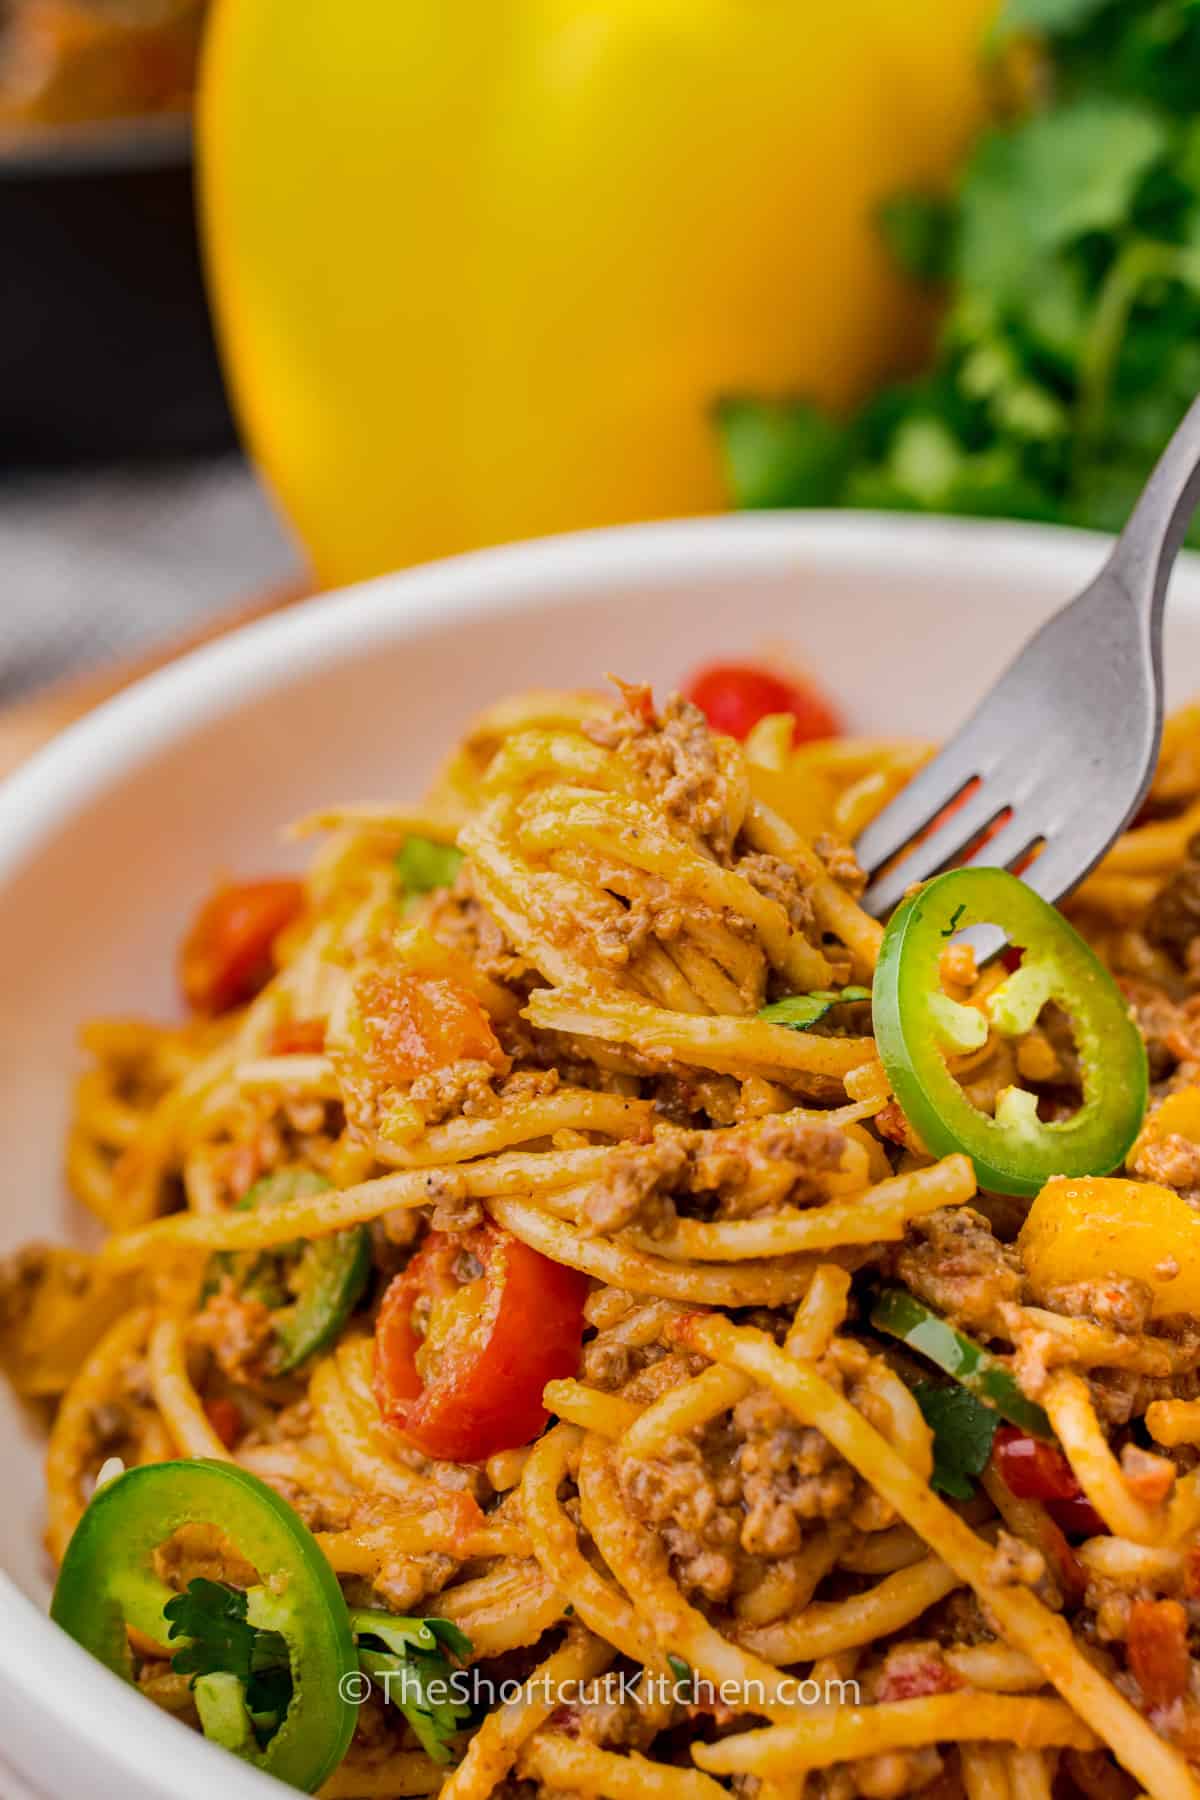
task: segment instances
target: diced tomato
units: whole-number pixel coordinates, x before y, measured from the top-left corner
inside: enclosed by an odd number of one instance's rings
[[[1128,1445],[1121,1456],[1123,1478],[1126,1486],[1135,1499],[1150,1509],[1159,1506],[1165,1501],[1175,1482],[1177,1474],[1175,1466],[1168,1458]]]
[[[1017,1498],[1041,1501],[1061,1531],[1072,1537],[1105,1535],[1107,1527],[1084,1494],[1067,1458],[1058,1446],[1032,1437],[1009,1425],[998,1427],[993,1444],[993,1460],[1002,1480]]]
[[[887,1659],[877,1692],[879,1702],[904,1700],[951,1692],[963,1686],[963,1680],[938,1657],[924,1653],[906,1653],[901,1657],[894,1653]]]
[[[547,1258],[495,1226],[486,1225],[458,1237],[436,1232],[386,1291],[376,1326],[375,1395],[382,1417],[426,1456],[471,1463],[531,1441],[547,1422],[541,1394],[547,1381],[576,1372],[582,1341],[586,1277]],[[462,1266],[473,1261],[483,1272],[475,1278]]]
[[[1082,1603],[1086,1595],[1088,1580],[1082,1564],[1076,1555],[1062,1527],[1047,1513],[1042,1516],[1038,1532],[1039,1546],[1056,1578],[1068,1605],[1076,1606]],[[1058,1502],[1055,1506],[1070,1507],[1074,1502]],[[1098,1535],[1089,1532],[1083,1535]]]
[[[1166,1707],[1182,1697],[1189,1687],[1191,1663],[1187,1640],[1187,1615],[1183,1606],[1176,1600],[1137,1600],[1131,1605],[1127,1643],[1128,1661],[1148,1708]]]
[[[1046,1501],[1047,1510],[1063,1532],[1070,1538],[1087,1538],[1108,1535],[1108,1527],[1087,1497],[1081,1494],[1067,1499]]]
[[[486,1523],[485,1515],[473,1496],[465,1492],[446,1489],[441,1493],[435,1507],[424,1515],[432,1523],[445,1530],[452,1542],[459,1547],[465,1546],[470,1537]]]
[[[326,1029],[326,1021],[320,1017],[285,1021],[277,1026],[270,1041],[270,1055],[277,1056],[300,1054],[320,1054],[324,1049]]]
[[[195,1013],[217,1015],[252,999],[273,973],[271,954],[275,938],[300,915],[304,904],[304,888],[299,881],[282,878],[222,886],[201,907],[180,948],[179,973],[184,996]]]
[[[685,694],[703,711],[713,729],[742,740],[759,720],[771,714],[791,713],[795,721],[793,739],[796,744],[840,734],[843,724],[831,701],[813,684],[806,681],[787,681],[763,669],[744,663],[712,664],[696,673],[686,685]]]
[[[365,1061],[370,1073],[381,1082],[405,1083],[464,1059],[487,1062],[499,1073],[506,1073],[510,1065],[500,1046],[485,1010],[469,990],[449,979],[419,975],[400,969],[368,972],[357,980],[355,992],[366,1036]]]
[[[1001,1477],[1012,1493],[1019,1498],[1066,1501],[1076,1499],[1082,1491],[1070,1463],[1058,1446],[1034,1438],[1010,1425],[1001,1425],[994,1434],[993,1453]]]
[[[233,1450],[243,1434],[244,1425],[240,1411],[234,1402],[227,1397],[218,1396],[204,1402],[204,1411],[214,1431],[226,1449]]]

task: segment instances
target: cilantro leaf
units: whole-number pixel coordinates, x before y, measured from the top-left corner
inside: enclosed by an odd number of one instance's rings
[[[761,1008],[757,1016],[761,1019],[798,1031],[805,1031],[825,1019],[833,1008],[845,1004],[870,1001],[872,992],[866,987],[849,986],[840,990],[818,990],[806,995],[790,996]]]
[[[853,446],[849,431],[814,406],[798,402],[728,398],[717,405],[716,420],[726,476],[737,505],[745,509],[769,509],[787,505],[824,506],[835,501]]]
[[[943,1387],[923,1382],[914,1389],[914,1396],[924,1417],[934,1434],[934,1453],[933,1488],[953,1498],[970,1499],[974,1491],[970,1478],[981,1473],[989,1458],[995,1433],[1001,1421],[999,1413],[978,1400],[965,1388],[958,1385]]]
[[[162,1611],[170,1623],[168,1637],[172,1642],[181,1637],[191,1640],[173,1654],[171,1666],[175,1672],[195,1678],[211,1674],[231,1674],[241,1685],[247,1712],[269,1733],[280,1724],[292,1697],[293,1685],[287,1644],[281,1634],[253,1626],[248,1621],[248,1599],[245,1591],[198,1576],[190,1581],[186,1590],[169,1600]]]
[[[463,861],[463,853],[456,846],[444,844],[416,834],[409,836],[393,861],[407,896],[422,895],[436,888],[452,886]]]
[[[1170,142],[1164,122],[1138,104],[1093,96],[1029,119],[1013,129],[990,131],[981,139],[962,185],[955,274],[969,288],[989,291],[1000,303],[1021,303],[1047,255],[1092,233],[1114,230],[1125,221],[1140,183]]]
[[[454,1662],[463,1663],[472,1650],[471,1640],[452,1622],[438,1618],[404,1618],[381,1611],[360,1609],[351,1613],[351,1624],[359,1650],[360,1667],[382,1688],[385,1699],[399,1708],[427,1755],[441,1765],[452,1760],[451,1739],[472,1714],[463,1689],[454,1680]]]
[[[164,1616],[170,1621],[169,1640],[187,1636],[192,1642],[175,1653],[171,1665],[177,1673],[196,1675],[220,1672],[231,1673],[247,1684],[252,1670],[255,1629],[247,1623],[248,1600],[244,1591],[203,1578],[193,1578],[186,1591],[177,1595],[164,1606]]]

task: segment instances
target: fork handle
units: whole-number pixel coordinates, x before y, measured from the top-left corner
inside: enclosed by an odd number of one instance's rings
[[[1157,633],[1170,576],[1200,498],[1200,397],[1193,401],[1158,462],[1108,560],[1107,572],[1115,578],[1137,606],[1144,606],[1152,631]]]

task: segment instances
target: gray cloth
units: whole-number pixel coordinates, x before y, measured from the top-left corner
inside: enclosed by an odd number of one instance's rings
[[[203,618],[295,573],[300,559],[256,479],[239,457],[227,457],[158,467],[8,474],[0,479],[0,704],[58,678],[148,649],[202,623]]]

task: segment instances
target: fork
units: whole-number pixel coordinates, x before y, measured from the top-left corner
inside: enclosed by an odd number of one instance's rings
[[[1162,621],[1167,584],[1200,495],[1200,405],[1194,400],[1151,475],[1123,531],[1095,580],[1038,630],[950,742],[863,831],[854,847],[870,881],[862,904],[878,918],[887,915],[911,885],[967,858],[977,845],[971,864],[1012,869],[1037,852],[1022,878],[1048,901],[1057,901],[1087,875],[1140,808],[1154,774],[1162,732]]]

